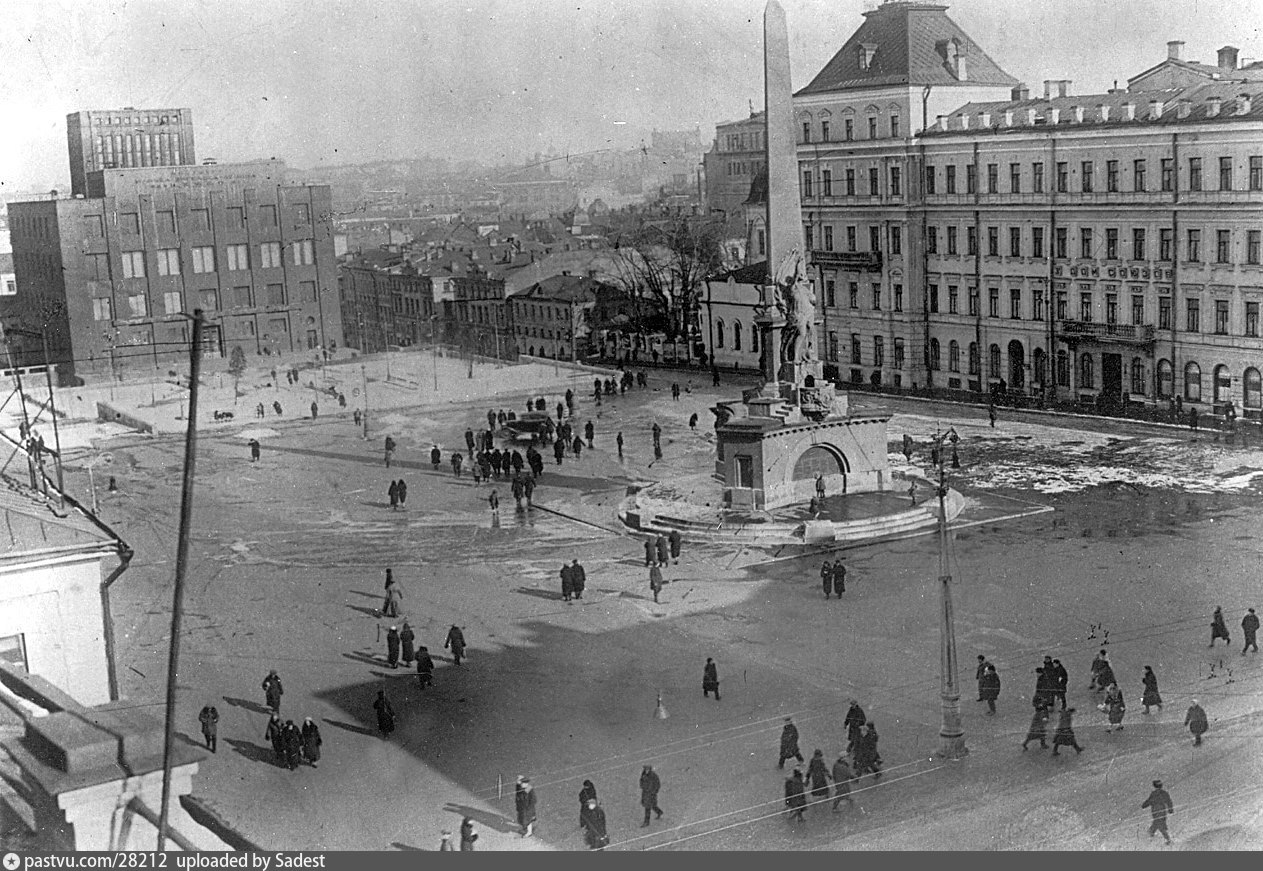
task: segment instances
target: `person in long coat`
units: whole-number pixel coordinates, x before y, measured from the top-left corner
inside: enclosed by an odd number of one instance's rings
[[[582,598],[582,594],[586,586],[586,572],[584,568],[576,558],[572,563],[571,572],[571,577],[574,596],[577,600]]]
[[[829,560],[825,560],[822,565],[820,571],[820,575],[825,598],[828,600],[833,592],[833,568],[832,564]]]
[[[1163,835],[1165,841],[1169,846],[1171,839],[1167,827],[1167,816],[1174,813],[1174,807],[1170,795],[1163,787],[1162,780],[1153,780],[1153,790],[1145,801],[1141,804],[1141,809],[1150,808],[1152,821],[1149,831],[1150,837],[1159,832]]]
[[[1032,741],[1039,740],[1041,749],[1048,749],[1046,737],[1047,723],[1050,717],[1049,708],[1036,707],[1033,713],[1028,732],[1021,746],[1023,751],[1027,750],[1027,745]]]
[[[416,655],[418,677],[421,688],[424,689],[431,685],[433,681],[434,664],[426,646],[420,646]]]
[[[1121,689],[1115,684],[1111,684],[1107,690],[1104,701],[1109,725],[1105,728],[1108,733],[1123,728],[1122,723],[1126,708]]]
[[[407,492],[407,483],[402,479],[397,480],[397,492],[399,505],[401,508],[405,507]]]
[[[1241,624],[1244,635],[1244,643],[1241,656],[1244,656],[1248,650],[1252,649],[1257,653],[1258,651],[1257,638],[1257,633],[1260,627],[1260,621],[1256,613],[1254,608],[1249,608],[1247,614],[1243,619]]]
[[[822,749],[816,749],[808,765],[806,777],[810,784],[812,801],[824,801],[830,797],[829,784],[829,772],[824,759]]]
[[[296,770],[300,762],[302,749],[301,734],[298,728],[292,720],[287,720],[282,730],[282,743],[284,754],[284,763],[291,770]]]
[[[785,803],[788,809],[787,818],[791,820],[795,819],[801,823],[805,823],[804,813],[807,803],[802,773],[798,769],[794,769],[791,776],[787,780],[785,786]]]
[[[678,529],[672,529],[668,535],[668,539],[670,554],[674,563],[677,564],[682,550],[682,536]]]
[[[1144,708],[1143,714],[1150,714],[1150,706],[1156,706],[1161,711],[1163,703],[1158,688],[1158,684],[1156,676],[1150,666],[1145,666],[1145,671],[1142,679],[1144,687],[1144,692],[1142,698],[1142,704]]]
[[[977,656],[976,679],[978,683],[978,696],[977,701],[983,701],[982,694],[982,679],[986,672],[988,663],[984,655],[980,654]]]
[[[719,680],[717,672],[717,667],[712,658],[708,657],[704,668],[702,685],[704,697],[707,697],[713,691],[716,701],[720,701]]]
[[[1226,645],[1230,645],[1230,638],[1221,607],[1216,607],[1212,616],[1211,631],[1211,641],[1209,646],[1213,647],[1216,639],[1221,638],[1225,641]]]
[[[1093,665],[1096,683],[1096,690],[1101,691],[1105,690],[1111,685],[1117,683],[1114,675],[1111,664],[1108,659],[1108,655],[1105,650],[1101,650]]]
[[[863,727],[866,722],[866,717],[865,713],[856,700],[852,699],[844,721],[848,736],[847,752],[851,752],[861,737]]]
[[[529,779],[522,776],[518,776],[515,788],[515,808],[518,822],[522,829],[522,837],[531,837],[537,817],[537,798]]]
[[[656,563],[656,549],[655,540],[651,538],[647,538],[644,542],[645,556],[645,567],[650,567]]]
[[[657,554],[657,562],[662,565],[668,565],[670,554],[669,544],[665,536],[659,535],[656,539],[655,543]]]
[[[1205,712],[1195,698],[1187,711],[1184,723],[1189,729],[1194,738],[1194,746],[1200,746],[1202,742],[1202,735],[1208,731],[1208,720]]]
[[[588,800],[581,811],[581,826],[585,833],[585,841],[590,849],[597,850],[607,847],[609,843],[606,815],[604,809],[600,807],[595,797]]]
[[[994,665],[989,663],[980,683],[981,698],[988,704],[988,713],[993,715],[997,712],[995,703],[999,696],[1001,688],[1001,681]]]
[[[785,761],[791,758],[796,758],[800,764],[805,761],[799,749],[798,743],[799,739],[799,733],[791,718],[786,717],[780,740],[780,747],[778,763],[778,769],[783,769]]]
[[[659,776],[650,765],[644,765],[639,782],[641,794],[640,802],[644,812],[644,819],[641,827],[647,827],[650,823],[650,812],[654,813],[659,820],[664,814],[658,804],[658,797],[661,787],[661,781]]]
[[[469,817],[465,817],[462,822],[460,829],[460,851],[476,851],[476,842],[479,836],[475,828],[473,820]]]
[[[1068,672],[1059,659],[1053,659],[1053,676],[1056,689],[1055,688],[1054,695],[1055,699],[1060,701],[1062,711],[1067,707]]]
[[[404,621],[399,637],[401,648],[401,654],[400,658],[405,665],[410,665],[415,658],[415,634],[408,622]]]
[[[583,827],[584,823],[584,812],[587,807],[588,801],[597,799],[597,792],[595,786],[592,781],[589,779],[584,781],[579,795],[580,813],[580,826]]]
[[[212,753],[216,753],[217,743],[217,726],[219,715],[216,707],[208,705],[203,708],[199,715],[199,721],[201,725],[201,730],[207,747]]]
[[[278,674],[276,670],[271,670],[262,682],[262,688],[265,692],[265,696],[267,705],[274,713],[279,713],[281,698],[283,694],[283,688]]]
[[[318,727],[311,718],[306,717],[301,730],[302,754],[312,767],[316,768],[321,757],[322,738]]]
[[[373,705],[377,715],[378,727],[384,736],[388,736],[395,730],[395,714],[389,700],[386,696],[384,690],[379,690]]]
[[[655,604],[659,602],[659,594],[665,585],[660,567],[656,563],[650,566],[649,578],[651,590]]]
[[[1050,673],[1051,665],[1047,668],[1041,666],[1036,669],[1037,676],[1035,689],[1032,698],[1032,705],[1037,708],[1041,707],[1051,710],[1055,698],[1056,686],[1055,677]]]
[[[397,627],[391,626],[388,630],[386,638],[387,646],[387,660],[391,668],[398,668],[400,649],[400,637]]]
[[[403,594],[401,587],[394,581],[392,569],[387,568],[382,611],[383,617],[399,617],[399,608]]]
[[[832,570],[834,591],[838,599],[841,599],[841,594],[846,592],[846,580],[847,570],[845,564],[841,558],[834,561]]]
[[[455,665],[459,666],[466,647],[466,643],[461,629],[458,626],[454,625],[450,628],[444,644],[445,649],[451,648]]]
[[[880,779],[881,773],[880,766],[882,761],[877,746],[879,737],[873,723],[869,721],[866,725],[866,731],[857,743],[854,751],[855,773],[857,777],[862,776],[867,773],[873,773],[875,780]]]
[[[562,597],[563,601],[570,602],[573,594],[573,589],[572,570],[569,565],[563,563],[560,572]]]
[[[391,480],[388,490],[388,497],[390,506],[392,510],[397,510],[399,501],[398,496],[398,482]]]
[[[273,712],[270,718],[265,731],[265,738],[272,746],[277,764],[285,766],[284,737],[284,726],[277,713]]]
[[[1057,756],[1059,746],[1069,746],[1074,748],[1077,753],[1081,753],[1084,748],[1077,744],[1077,740],[1074,732],[1072,719],[1076,709],[1071,707],[1059,712],[1059,721],[1054,733],[1052,755]]]
[[[832,808],[836,812],[840,803],[844,799],[853,805],[854,799],[850,796],[851,791],[850,782],[854,777],[845,756],[840,755],[833,765],[832,770],[832,776],[834,783],[834,800]]]

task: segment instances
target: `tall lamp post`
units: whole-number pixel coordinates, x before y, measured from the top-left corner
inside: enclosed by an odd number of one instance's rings
[[[945,476],[943,443],[950,437],[954,442],[956,438],[955,429],[949,429],[946,433],[936,434],[933,442],[937,458],[939,515],[938,520],[940,605],[941,724],[940,729],[940,753],[948,759],[959,759],[967,755],[961,718],[959,673],[954,626],[954,617],[947,549],[948,535],[945,500],[947,493]]]
[[[430,317],[431,329],[432,361],[433,373],[433,385],[436,396],[438,391],[438,381],[437,362],[438,354],[437,327],[438,317],[436,313]]]

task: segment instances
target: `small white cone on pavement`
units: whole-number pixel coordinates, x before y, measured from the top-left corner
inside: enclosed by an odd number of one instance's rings
[[[654,714],[655,718],[662,720],[667,719],[669,715],[662,703],[662,695],[659,691],[657,698],[656,708]]]

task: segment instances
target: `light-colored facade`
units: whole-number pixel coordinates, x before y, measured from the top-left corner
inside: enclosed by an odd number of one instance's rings
[[[706,211],[710,213],[721,212],[730,217],[741,215],[753,181],[766,167],[765,116],[763,112],[751,113],[747,119],[717,124],[715,138],[711,148],[703,157],[705,180]]]
[[[709,361],[721,369],[756,370],[760,368],[760,336],[754,320],[755,310],[759,302],[759,287],[768,281],[766,260],[758,263],[711,277],[706,282],[698,303],[700,333],[711,357]]]
[[[131,167],[191,165],[196,163],[192,114],[191,109],[137,109],[129,107],[119,110],[97,110],[72,113],[67,116],[67,137],[73,195],[88,196],[87,175],[98,170]]]

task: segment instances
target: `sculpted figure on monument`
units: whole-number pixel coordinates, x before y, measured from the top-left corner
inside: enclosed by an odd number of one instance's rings
[[[787,322],[782,334],[781,351],[782,361],[792,364],[814,362],[816,358],[814,345],[816,305],[814,290],[806,275],[805,264],[801,253],[795,248],[781,263],[774,277],[774,300],[778,311]]]

